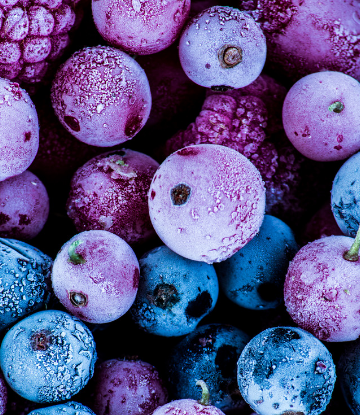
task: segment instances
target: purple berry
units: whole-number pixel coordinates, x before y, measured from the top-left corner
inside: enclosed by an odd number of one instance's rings
[[[162,241],[172,250],[183,257],[197,261],[204,261],[208,263],[223,261],[235,253],[256,235],[264,218],[265,200],[265,188],[259,172],[249,160],[238,152],[227,147],[214,144],[200,144],[183,148],[170,155],[160,166],[152,180],[149,192],[149,203],[150,217],[155,230]]]
[[[102,37],[111,45],[127,52],[140,55],[156,53],[170,46],[177,38],[189,14],[190,6],[190,0],[170,0],[166,1],[148,0],[137,0],[133,1],[129,0],[121,1],[99,0],[92,0],[92,8],[93,18],[97,29]]]
[[[91,229],[106,230],[119,236],[131,245],[138,245],[152,238],[155,234],[150,220],[147,201],[147,194],[153,176],[159,165],[154,159],[142,153],[128,149],[123,149],[102,154],[93,158],[78,169],[72,179],[70,191],[67,203],[67,213],[72,220],[78,232]]]
[[[77,234],[64,244],[54,260],[51,277],[53,290],[58,299],[70,313],[87,322],[100,324],[114,321],[126,313],[133,303],[138,289],[139,275],[139,264],[135,254],[129,245],[118,236],[106,231],[92,230]]]
[[[97,46],[84,48],[74,53],[58,70],[52,83],[51,98],[54,110],[60,121],[69,132],[79,140],[91,145],[102,147],[108,147],[117,145],[133,138],[143,127],[149,116],[151,105],[151,98],[150,87],[145,72],[135,60],[124,52],[108,46]]]
[[[230,6],[214,6],[201,12],[190,20],[182,33],[179,43],[179,55],[182,67],[189,78],[199,85],[217,90],[225,90],[233,88],[240,88],[248,85],[259,76],[264,66],[266,57],[266,41],[261,29],[250,15]]]

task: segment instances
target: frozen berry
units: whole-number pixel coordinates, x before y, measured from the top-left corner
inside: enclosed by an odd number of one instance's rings
[[[51,276],[52,285],[55,295],[70,313],[87,322],[100,324],[113,321],[126,313],[133,303],[138,289],[139,275],[139,265],[135,254],[128,244],[118,236],[106,231],[90,230],[76,235],[64,244],[54,260]]]
[[[247,158],[236,151],[224,146],[213,144],[200,144],[186,147],[173,153],[162,163],[154,176],[148,193],[150,217],[155,230],[162,241],[174,252],[189,259],[211,263],[223,261],[228,258],[249,242],[257,233],[263,220],[265,207],[265,188],[259,172]]]
[[[165,1],[149,0],[123,1],[101,0],[92,0],[92,11],[95,24],[97,29],[102,37],[111,45],[132,54],[152,54],[160,51],[171,45],[177,38],[189,14],[190,6],[190,0],[169,0]]]
[[[145,73],[138,63],[126,53],[118,49],[107,46],[85,47],[74,53],[58,70],[52,83],[51,98],[54,110],[60,121],[69,132],[79,140],[91,145],[102,147],[110,147],[124,142],[133,138],[142,128],[148,119],[151,107],[151,95],[149,83]]]
[[[77,402],[72,401],[68,401],[68,402],[50,406],[44,407],[32,411],[27,415],[95,415],[93,411],[89,408],[84,405]]]
[[[230,6],[214,6],[201,12],[190,20],[183,31],[179,43],[179,55],[181,64],[187,76],[193,81],[199,85],[217,90],[225,90],[247,86],[259,76],[264,66],[266,57],[266,41],[261,29],[250,15]]]

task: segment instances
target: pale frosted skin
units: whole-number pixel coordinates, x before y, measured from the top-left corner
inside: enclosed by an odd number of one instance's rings
[[[350,76],[340,72],[330,71],[324,71],[310,74],[302,78],[291,87],[284,100],[282,116],[284,128],[287,136],[296,149],[306,157],[318,161],[332,161],[345,159],[360,150],[360,114],[359,107],[360,83]],[[336,102],[340,103],[344,106],[340,112],[333,111],[328,108]]]
[[[290,264],[284,286],[284,297],[286,309],[296,324],[313,334],[322,341],[335,342],[351,341],[357,339],[360,335],[360,322],[359,318],[360,306],[360,292],[359,279],[360,261],[351,262],[344,259],[343,254],[350,249],[354,239],[348,236],[326,236],[310,243],[301,248]]]
[[[231,256],[254,237],[257,233],[263,221],[265,208],[265,188],[260,173],[248,159],[236,151],[224,146],[212,144],[202,144],[186,147],[170,155],[160,166],[153,178],[149,191],[149,206],[150,218],[155,230],[164,243],[176,253],[189,259],[210,263],[222,261]],[[180,184],[184,184],[190,188],[190,194],[185,204],[174,205],[171,196],[172,189]]]
[[[200,404],[197,400],[189,399],[180,399],[178,400],[174,400],[166,404],[159,407],[154,411],[152,415],[224,415],[223,411],[212,405],[204,405]]]

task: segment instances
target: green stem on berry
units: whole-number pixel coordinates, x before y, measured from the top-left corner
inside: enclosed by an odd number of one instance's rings
[[[206,384],[203,380],[199,380],[196,382],[196,386],[200,386],[202,389],[202,396],[200,400],[198,402],[202,405],[207,406],[205,405],[210,405],[210,395],[209,390]]]
[[[337,113],[341,113],[344,108],[344,104],[343,103],[339,101],[335,101],[328,107],[329,111],[331,111]]]
[[[359,257],[360,241],[360,226],[355,237],[355,239],[352,245],[349,250],[344,253],[343,258],[348,261],[352,261],[353,262],[358,261]]]
[[[68,250],[69,257],[69,261],[76,265],[83,264],[86,262],[84,258],[79,254],[78,255],[75,251],[78,245],[79,245],[84,242],[80,241],[82,240],[75,240],[70,246]]]

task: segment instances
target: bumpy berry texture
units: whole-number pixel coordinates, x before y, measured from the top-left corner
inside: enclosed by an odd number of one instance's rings
[[[67,400],[80,391],[88,382],[93,375],[95,362],[97,357],[94,339],[89,329],[79,319],[59,310],[47,310],[38,312],[26,317],[17,323],[8,331],[3,339],[0,349],[0,365],[8,384],[18,395],[31,401],[42,403],[56,403],[60,401]]]
[[[50,257],[42,252],[37,248],[24,242],[12,239],[0,238],[0,273],[1,283],[0,306],[3,311],[0,315],[0,329],[2,331],[29,314],[39,310],[49,303],[51,290],[50,273],[53,261]]]
[[[342,160],[357,152],[360,148],[358,133],[360,126],[360,117],[358,109],[358,97],[360,93],[360,83],[352,77],[340,72],[324,71],[310,74],[302,78],[291,87],[284,100],[282,118],[285,131],[288,138],[298,151],[308,158],[319,161],[327,161]]]
[[[249,160],[238,152],[224,146],[212,144],[200,144],[183,148],[170,155],[160,166],[153,178],[149,191],[149,205],[150,217],[155,230],[162,241],[174,252],[189,259],[210,263],[224,261],[249,242],[257,233],[262,223],[265,211],[265,188],[259,172]]]
[[[276,308],[283,303],[283,290],[284,282],[289,263],[299,249],[293,232],[287,224],[274,216],[266,215],[258,234],[243,248],[228,259],[216,265],[216,269],[219,279],[220,288],[229,299],[242,307],[253,309],[265,309]]]
[[[360,80],[358,47],[360,42],[360,34],[359,30],[360,14],[358,3],[346,0],[335,2],[331,0],[325,0],[320,3],[316,0],[297,1],[291,0],[238,0],[239,8],[248,12],[260,25],[267,39],[268,51],[267,55],[269,67],[278,73],[282,74],[295,81],[308,74],[322,70],[341,71]]]
[[[95,415],[93,411],[89,408],[82,404],[74,401],[68,401],[68,402],[47,407],[40,408],[29,412],[29,415]]]
[[[155,234],[149,215],[147,197],[151,181],[159,165],[155,160],[145,154],[129,149],[123,149],[104,153],[91,159],[76,171],[71,181],[70,190],[66,206],[68,215],[79,232],[87,230],[106,230],[119,236],[132,246],[141,244],[151,239]]]
[[[218,298],[219,288],[217,276],[213,266],[199,261],[193,261],[176,254],[166,246],[161,246],[146,253],[140,260],[140,277],[138,294],[134,303],[130,310],[133,321],[146,332],[165,337],[179,336],[187,334],[194,330],[200,321],[214,309]]]
[[[360,223],[359,193],[360,189],[360,183],[358,175],[360,167],[360,153],[357,153],[344,162],[336,174],[333,183],[331,191],[331,208],[336,222],[344,234],[348,236],[355,237],[357,231]]]
[[[259,76],[264,66],[266,57],[266,40],[262,31],[250,15],[230,6],[214,6],[201,12],[190,20],[183,31],[179,41],[179,53],[180,61],[184,71],[189,78],[199,85],[217,90],[223,90],[243,87],[248,85]]]
[[[0,135],[0,181],[23,172],[28,168],[34,159],[38,150],[39,144],[39,126],[37,113],[34,105],[27,92],[16,83],[0,77],[0,129],[2,132]]]
[[[81,15],[78,5],[79,0],[43,0],[39,1],[11,0],[1,2],[0,7],[2,19],[1,25],[0,60],[0,76],[20,83],[26,89],[30,91],[34,85],[48,81],[56,65],[70,43],[69,33],[77,24]]]
[[[189,14],[190,6],[190,0],[170,0],[166,1],[146,0],[138,0],[134,1],[130,0],[121,1],[107,0],[92,0],[92,9],[94,21],[97,29],[106,42],[111,45],[132,54],[152,54],[160,51],[166,48],[175,42]]]
[[[0,237],[11,238],[22,240],[29,240],[37,236],[44,226],[47,220],[49,213],[49,198],[46,188],[36,175],[27,170],[20,174],[9,178],[0,182]]]
[[[139,263],[133,250],[124,240],[110,232],[97,230],[92,230],[79,233],[65,243],[55,258],[51,274],[52,286],[55,294],[69,313],[87,322],[101,324],[113,321],[125,314],[133,303],[138,289],[139,275]]]
[[[355,239],[345,236],[334,236],[323,237],[302,247],[291,262],[288,270],[284,286],[284,296],[286,309],[296,324],[314,335],[321,340],[332,342],[352,341],[358,338],[360,333],[359,314],[359,306],[358,299],[360,294],[357,281],[359,273],[359,261],[349,261],[343,258],[352,245]]]
[[[54,110],[63,126],[74,136],[81,141],[91,145],[102,147],[108,147],[120,144],[133,138],[142,128],[148,119],[151,107],[151,94],[149,84],[145,73],[138,63],[126,53],[115,48],[107,46],[85,47],[74,53],[58,70],[52,82],[51,99]]]
[[[238,361],[238,381],[241,394],[258,415],[300,414],[317,415],[324,411],[331,398],[336,378],[334,362],[328,349],[314,336],[302,329],[293,327],[280,327],[268,328],[253,337],[243,350]]]
[[[236,367],[237,361],[243,349],[251,337],[243,331],[228,324],[212,323],[200,326],[185,337],[172,348],[167,366],[168,382],[171,399],[183,399],[188,398],[196,400],[201,400],[201,390],[196,384],[197,379],[202,379],[206,384],[209,390],[211,404],[226,412],[245,408],[246,404],[242,398],[237,384]]]
[[[168,393],[157,369],[152,365],[141,360],[132,360],[110,359],[103,362],[96,366],[94,376],[89,386],[89,405],[97,415],[115,415],[120,413],[126,415],[151,415],[156,408],[168,402]]]

